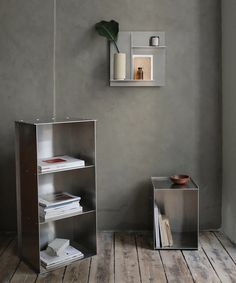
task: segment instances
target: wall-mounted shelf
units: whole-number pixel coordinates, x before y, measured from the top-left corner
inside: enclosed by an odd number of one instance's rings
[[[128,87],[148,86],[152,87],[157,86],[164,86],[165,84],[166,47],[165,40],[165,32],[156,31],[140,32],[136,31],[132,32],[122,32],[122,30],[119,34],[117,44],[121,52],[126,54],[126,80],[114,80],[114,54],[116,51],[113,44],[110,44],[110,86],[123,86]],[[143,56],[147,55],[151,55],[152,59],[152,80],[138,80],[134,79],[136,70],[134,70],[133,57],[138,55]],[[149,46],[151,36],[159,36],[159,46]]]
[[[132,48],[148,49],[153,49],[166,48],[166,46],[132,46]]]
[[[156,82],[153,80],[137,80],[129,79],[131,80],[126,79],[128,80],[111,80],[110,83],[111,86],[129,86],[127,87],[134,86],[156,86]]]
[[[127,79],[123,80],[109,80],[112,82],[133,82],[137,83],[142,82],[156,82],[153,80],[138,80],[130,79]]]

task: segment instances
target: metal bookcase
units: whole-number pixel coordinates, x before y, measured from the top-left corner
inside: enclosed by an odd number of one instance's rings
[[[191,178],[187,185],[174,185],[171,181],[169,177],[152,177],[153,193],[153,216],[154,214],[154,208],[155,202],[161,214],[165,214],[169,219],[171,231],[173,239],[173,246],[169,247],[157,247],[155,241],[155,221],[153,221],[154,230],[153,228],[154,249],[163,249],[167,250],[174,249],[182,249],[191,250],[198,249],[199,227],[199,187]]]
[[[40,251],[46,248],[47,244],[55,238],[65,238],[70,240],[71,245],[83,252],[86,258],[97,254],[97,224],[96,201],[96,120],[70,119],[63,120],[53,119],[49,121],[15,121],[16,145],[17,196],[18,247],[20,257],[34,269],[38,273],[48,272],[40,265]],[[45,221],[40,218],[38,208],[38,199],[39,195],[48,193],[64,191],[81,197],[81,204],[83,207],[83,212],[72,214],[68,216],[61,216]],[[39,159],[59,155],[68,155],[85,160],[86,166],[81,168],[65,169],[56,170],[49,173],[39,173],[37,163],[38,158]]]

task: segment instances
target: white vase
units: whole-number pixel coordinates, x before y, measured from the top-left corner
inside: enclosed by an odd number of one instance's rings
[[[117,80],[124,80],[126,76],[126,54],[124,53],[115,53],[114,56],[114,79]]]

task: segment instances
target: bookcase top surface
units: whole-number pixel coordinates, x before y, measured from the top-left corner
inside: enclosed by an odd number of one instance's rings
[[[161,190],[169,189],[170,190],[188,190],[190,189],[195,190],[199,189],[198,185],[194,182],[192,178],[190,178],[190,180],[187,184],[183,185],[176,185],[171,181],[169,177],[151,177],[152,182],[153,186],[154,189]]]
[[[94,119],[89,119],[73,118],[67,117],[63,119],[56,118],[46,119],[40,119],[24,120],[20,120],[15,122],[17,123],[21,123],[26,124],[37,125],[54,124],[74,123],[85,122],[94,122],[98,121]]]

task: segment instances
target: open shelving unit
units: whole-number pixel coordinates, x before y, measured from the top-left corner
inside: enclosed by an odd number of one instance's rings
[[[165,84],[166,55],[165,32],[159,31],[120,31],[118,37],[117,44],[121,52],[126,54],[126,80],[115,80],[113,70],[114,72],[114,54],[116,51],[113,44],[110,44],[110,86],[126,86],[130,87],[145,86],[164,86]],[[153,55],[153,80],[134,80],[133,59],[133,55]],[[153,46],[149,45],[151,36],[159,36],[159,46]]]
[[[20,257],[34,269],[38,273],[49,272],[40,265],[40,251],[45,249],[48,243],[57,238],[62,238],[69,239],[72,245],[83,253],[85,258],[96,255],[97,251],[97,241],[96,184],[96,120],[90,120],[74,119],[58,120],[54,119],[50,121],[22,121],[16,122],[16,153],[17,187],[18,245]],[[38,197],[42,195],[56,192],[67,192],[81,197],[80,205],[84,208],[82,212],[73,213],[52,218],[45,220],[39,217],[39,209]],[[38,171],[37,159],[46,158],[61,155],[68,155],[85,160],[85,167],[66,168],[42,173]]]
[[[195,182],[191,179],[186,185],[174,185],[171,181],[169,177],[152,177],[153,193],[153,216],[154,214],[154,208],[155,202],[160,212],[160,213],[166,215],[169,219],[173,240],[173,246],[169,247],[157,247],[155,241],[155,227],[156,223],[153,220],[153,237],[154,249],[161,249],[165,250],[176,249],[189,249],[191,250],[198,249],[199,221],[199,189]]]

